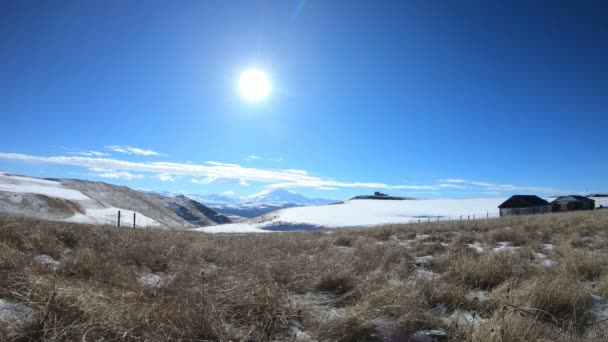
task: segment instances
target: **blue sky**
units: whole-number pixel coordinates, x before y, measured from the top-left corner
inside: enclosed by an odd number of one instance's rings
[[[216,193],[253,194],[267,187],[287,187],[308,196],[339,199],[378,190],[393,194],[423,197],[497,197],[517,193],[553,194],[567,192],[608,191],[606,140],[608,120],[608,1],[331,1],[309,0],[279,1],[7,1],[0,1],[0,114],[3,122],[0,138],[0,170],[44,177],[68,177],[101,180],[137,188],[201,194]],[[264,102],[245,102],[236,89],[240,72],[251,66],[265,71],[271,79],[273,92]]]

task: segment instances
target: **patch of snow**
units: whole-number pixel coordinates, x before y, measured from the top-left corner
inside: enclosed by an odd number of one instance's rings
[[[41,254],[34,257],[34,259],[38,262],[45,265],[49,265],[54,267],[55,268],[59,266],[60,264],[61,263],[49,255],[43,254]]]
[[[435,279],[440,277],[440,274],[428,270],[418,269],[417,269],[415,273],[415,277],[421,279],[426,279],[430,280]]]
[[[304,294],[290,294],[289,297],[290,301],[297,305],[303,305],[314,311],[316,317],[325,320],[332,320],[341,317],[346,314],[346,309],[333,306],[335,302],[339,297],[339,296],[333,293],[308,293]]]
[[[34,323],[35,318],[35,314],[34,310],[22,304],[13,302],[4,299],[0,299],[0,322],[4,324],[12,333],[17,333],[27,328],[29,325]]]
[[[395,320],[391,318],[386,317],[384,318],[376,319],[373,323],[375,327],[375,332],[372,336],[374,341],[410,341],[407,331],[402,328]]]
[[[333,293],[307,293],[305,294],[290,294],[289,299],[294,302],[299,304],[312,305],[327,305],[332,303],[337,300],[339,296]]]
[[[474,250],[478,253],[483,253],[484,251],[483,247],[480,243],[476,242],[474,243],[472,243],[466,244],[466,246]]]
[[[316,308],[317,313],[317,317],[323,320],[332,320],[337,319],[345,315],[346,313],[346,309],[344,308],[340,308],[328,306],[320,306]]]
[[[449,317],[445,318],[445,322],[456,324],[459,326],[465,326],[469,325],[476,326],[487,322],[488,320],[480,317],[476,312],[460,310],[455,310]]]
[[[432,261],[434,257],[431,255],[425,255],[427,256],[415,257],[415,264],[418,265],[428,265]]]
[[[551,252],[553,252],[555,250],[555,246],[552,244],[543,244],[542,247],[542,251],[546,253]]]
[[[446,339],[448,335],[444,330],[436,329],[430,330],[422,330],[418,331],[409,337],[409,342],[437,342],[442,341]]]
[[[546,267],[553,267],[558,265],[559,263],[549,259],[547,259],[542,261],[542,265]]]
[[[144,286],[151,287],[161,287],[165,284],[167,275],[163,272],[156,272],[154,273],[149,273],[144,275],[139,278],[139,282]]]
[[[517,247],[511,246],[509,242],[497,242],[495,247],[493,248],[493,252],[497,253],[506,251],[512,253],[521,248],[519,247]]]
[[[470,291],[466,296],[465,294],[465,298],[470,301],[486,301],[489,295],[489,291],[485,290],[478,289]]]
[[[591,312],[595,319],[595,321],[599,321],[601,320],[608,319],[608,302],[603,298],[599,296],[593,295],[591,295],[592,300],[592,304],[590,309],[589,311]]]
[[[423,240],[429,238],[430,236],[429,234],[417,233],[416,232],[415,240]]]
[[[353,248],[348,246],[337,246],[336,248],[339,250],[345,251],[349,251],[353,250]]]
[[[312,339],[310,335],[299,328],[300,327],[292,327],[291,330],[291,334],[295,341],[308,341],[312,340]]]
[[[208,233],[271,233],[271,231],[262,229],[257,225],[245,223],[235,223],[233,224],[226,224],[214,226],[210,226],[198,228],[190,229],[193,231]]]

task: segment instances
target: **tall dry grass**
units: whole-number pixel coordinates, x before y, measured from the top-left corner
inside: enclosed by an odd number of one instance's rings
[[[0,299],[25,305],[34,315],[21,326],[11,325],[0,319],[0,341],[79,341],[102,340],[131,341],[228,341],[309,340],[332,341],[408,341],[420,330],[444,329],[450,341],[608,341],[608,328],[589,312],[592,307],[591,295],[608,296],[608,212],[589,212],[464,222],[445,222],[411,225],[391,225],[375,228],[245,235],[212,235],[176,230],[136,230],[44,221],[0,215]],[[461,312],[474,313],[476,320],[471,324],[453,318]],[[499,252],[491,251],[497,243],[506,241],[518,248]],[[60,263],[43,263],[35,258],[43,253]],[[545,266],[535,253],[544,253],[555,265]],[[481,243],[486,250],[480,254],[465,244]],[[487,298],[472,298],[471,291],[483,291]],[[544,244],[553,244],[555,250],[547,251]]]

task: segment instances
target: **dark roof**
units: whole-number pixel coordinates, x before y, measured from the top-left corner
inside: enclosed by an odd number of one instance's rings
[[[584,196],[574,195],[569,195],[567,196],[561,196],[552,201],[552,204],[557,203],[580,202],[596,202],[592,199],[588,198]]]
[[[526,208],[540,206],[544,206],[549,205],[549,202],[537,196],[533,195],[514,195],[497,207],[501,209],[506,208]]]

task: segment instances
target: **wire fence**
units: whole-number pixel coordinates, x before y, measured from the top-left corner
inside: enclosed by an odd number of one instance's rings
[[[411,223],[418,223],[441,222],[461,221],[474,220],[483,220],[500,218],[501,217],[499,213],[493,213],[485,212],[487,213],[468,214],[464,215],[452,216],[416,216],[408,222]]]
[[[138,222],[138,217],[137,213],[133,212],[128,212],[118,210],[115,214],[110,214],[99,216],[98,215],[97,219],[109,225],[113,225],[118,227],[131,228],[140,228],[147,227],[147,225],[142,224]]]

